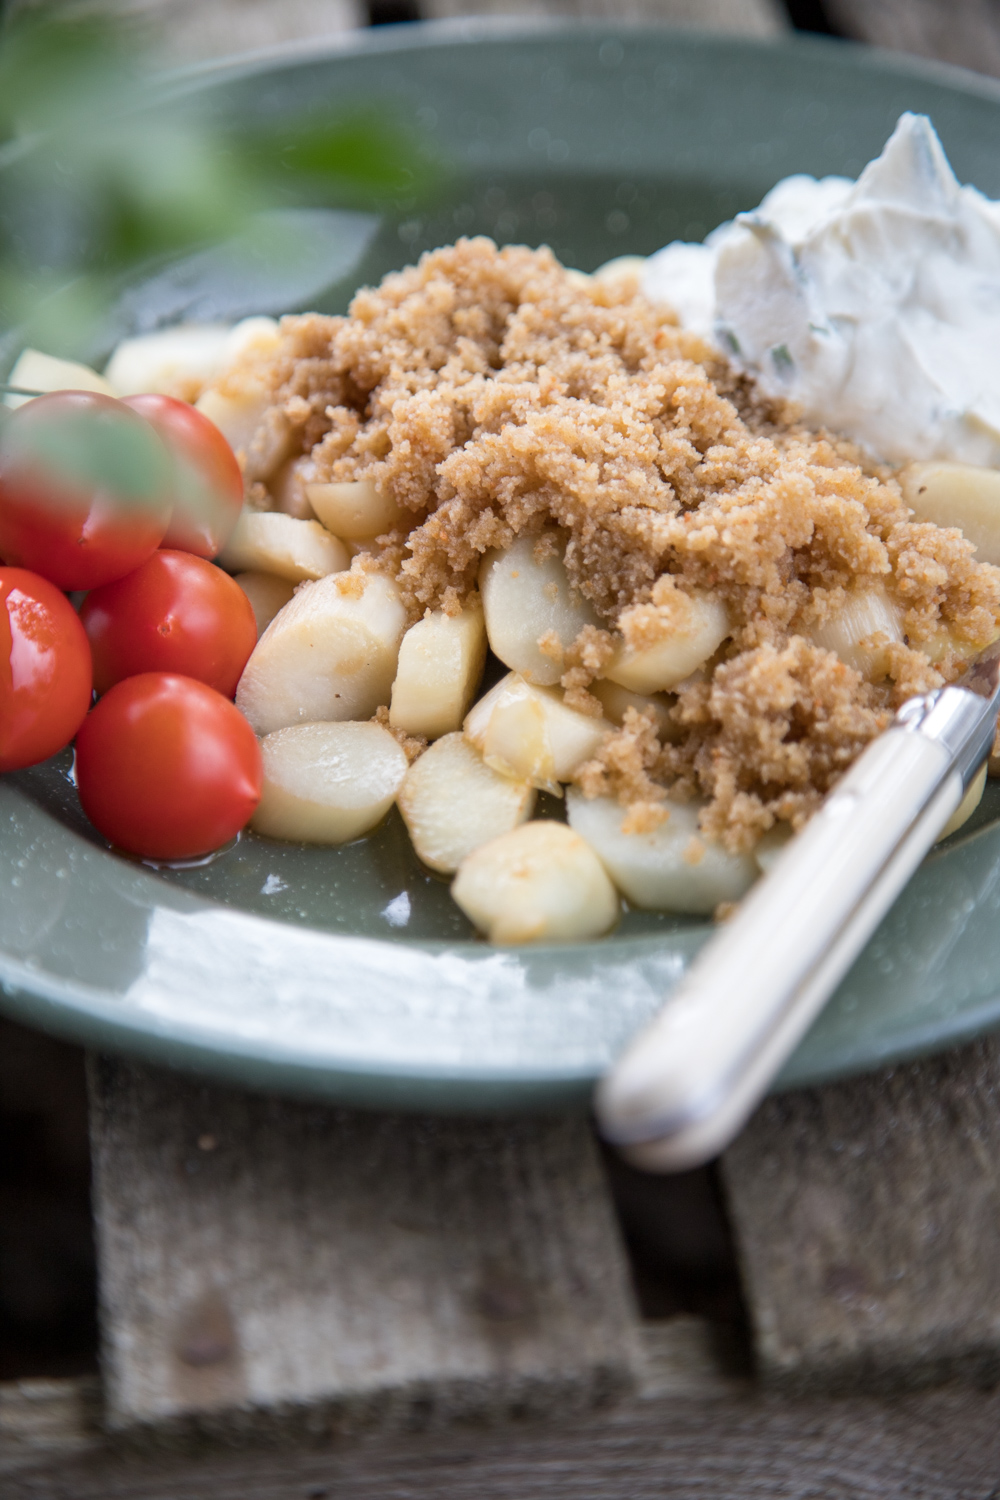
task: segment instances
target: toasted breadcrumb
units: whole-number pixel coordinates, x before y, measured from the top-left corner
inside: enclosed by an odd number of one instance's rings
[[[397,742],[411,764],[422,754],[427,747],[428,742],[426,737],[410,735],[406,731],[391,724],[389,714],[389,709],[385,706],[380,706],[373,716],[372,721],[377,723],[388,731]]]
[[[705,842],[696,836],[692,836],[689,840],[682,852],[682,859],[692,867],[697,866],[703,860],[706,850]]]
[[[636,801],[631,804],[621,825],[622,832],[640,834],[653,832],[670,819],[670,809],[661,803]]]
[[[679,328],[672,312],[641,297],[635,277],[586,282],[568,274],[551,254],[474,238],[424,256],[419,264],[356,294],[347,318],[285,317],[276,351],[247,354],[218,384],[223,394],[265,393],[265,410],[244,462],[250,502],[257,504],[278,463],[305,454],[315,482],[370,479],[413,515],[410,528],[379,539],[362,563],[392,573],[414,620],[430,608],[456,609],[474,583],[482,554],[523,534],[562,529],[569,578],[608,627],[565,652],[563,684],[571,706],[596,711],[588,686],[606,663],[616,629],[634,643],[653,640],[684,615],[690,589],[707,589],[723,599],[734,628],[706,674],[679,687],[667,744],[650,721],[632,711],[577,778],[587,794],[613,793],[642,820],[665,796],[705,798],[701,830],[732,848],[747,848],[779,819],[798,827],[907,695],[955,678],[1000,628],[1000,570],[977,562],[961,533],[914,521],[893,478],[840,438],[808,431],[757,394],[709,345]],[[886,645],[887,678],[872,684],[807,637],[853,588],[883,586],[900,610],[904,640]]]
[[[343,598],[358,599],[363,596],[365,589],[365,582],[363,568],[363,558],[354,558],[349,570],[334,575],[334,585]]]

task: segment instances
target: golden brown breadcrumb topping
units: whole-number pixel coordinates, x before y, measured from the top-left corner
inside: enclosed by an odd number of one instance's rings
[[[427,747],[428,742],[425,736],[412,735],[390,723],[389,710],[385,705],[378,707],[372,719],[390,733],[403,751],[410,763],[417,759]]]
[[[554,524],[563,530],[569,576],[606,622],[568,652],[564,682],[572,706],[597,712],[588,685],[608,658],[615,629],[632,645],[657,639],[691,587],[711,590],[725,601],[734,630],[710,665],[678,690],[669,743],[635,710],[578,777],[588,795],[611,791],[633,807],[634,826],[650,826],[664,791],[707,798],[703,831],[744,848],[780,819],[798,826],[905,697],[955,678],[1000,626],[1000,570],[978,562],[960,532],[913,521],[895,480],[842,440],[797,426],[794,416],[763,403],[713,348],[679,328],[671,310],[643,299],[634,280],[581,282],[550,254],[474,238],[424,256],[419,264],[357,294],[346,318],[299,316],[284,318],[277,352],[249,355],[221,382],[223,391],[261,385],[271,403],[245,461],[256,504],[274,503],[260,484],[262,456],[284,443],[310,481],[371,479],[413,515],[410,528],[387,535],[359,566],[391,570],[414,617],[428,608],[456,609],[474,582],[483,552]],[[902,611],[905,640],[886,647],[887,678],[872,684],[807,637],[842,604],[848,590],[881,580]]]

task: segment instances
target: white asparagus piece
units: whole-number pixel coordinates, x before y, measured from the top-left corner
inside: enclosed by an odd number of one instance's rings
[[[294,452],[296,433],[281,407],[273,404],[272,393],[251,380],[241,391],[225,393],[213,386],[204,391],[194,405],[222,431],[241,464],[246,482],[269,481]]]
[[[248,662],[237,689],[236,703],[259,735],[290,725],[318,721],[364,720],[388,702],[407,616],[394,583],[383,575],[334,575],[301,587],[264,632]]]
[[[463,728],[468,739],[482,754],[487,765],[516,780],[525,780],[538,788],[560,795],[560,783],[568,781],[583,762],[591,758],[612,729],[605,719],[588,716],[566,707],[560,690],[534,686],[515,673],[510,673],[471,708]]]
[[[699,804],[667,802],[668,819],[650,832],[624,832],[622,826],[628,811],[611,797],[587,799],[578,788],[570,788],[567,797],[567,813],[571,827],[583,836],[600,857],[615,883],[632,905],[647,909],[702,915],[711,914],[720,903],[740,900],[759,874],[752,854],[734,854],[704,836],[698,829]]]
[[[688,606],[686,621],[670,634],[654,644],[643,647],[633,647],[622,642],[604,673],[605,677],[634,692],[648,694],[670,689],[682,682],[712,656],[730,632],[730,622],[724,604],[714,595],[701,591],[683,595],[678,592],[678,600],[685,599]]]
[[[815,644],[833,652],[847,665],[870,681],[878,681],[885,677],[887,669],[885,646],[892,642],[902,642],[904,637],[900,609],[881,583],[873,583],[848,592],[843,605],[827,619],[808,628],[808,636]]]
[[[258,314],[242,319],[229,329],[224,350],[224,365],[229,364],[249,353],[264,354],[274,351],[281,339],[280,323],[275,318]]]
[[[593,272],[593,280],[612,285],[641,276],[646,263],[646,257],[635,255],[622,255],[607,261]]]
[[[269,316],[252,316],[232,326],[224,324],[184,324],[123,340],[115,349],[105,369],[105,376],[118,396],[150,392],[171,394],[180,382],[191,381],[206,383],[214,379],[226,366],[249,351],[264,352],[273,348],[281,337],[278,322]]]
[[[940,526],[960,528],[967,539],[976,545],[978,560],[1000,565],[1000,471],[975,465],[936,460],[911,464],[898,475],[904,499],[913,510],[917,520],[930,521]]]
[[[651,695],[636,693],[609,679],[598,679],[591,684],[589,690],[601,702],[606,718],[619,727],[623,724],[626,710],[630,707],[641,713],[653,713],[658,733],[661,739],[667,739],[679,732],[679,726],[674,725],[669,716],[673,701],[663,694]]]
[[[270,404],[270,394],[260,389],[248,389],[238,394],[228,395],[210,386],[194,405],[219,428],[236,454],[246,454]]]
[[[453,899],[491,942],[502,944],[575,941],[602,935],[615,923],[620,911],[618,896],[598,857],[584,839],[563,824],[550,821],[528,822],[480,847],[462,862],[452,886]]]
[[[118,394],[103,375],[82,364],[53,357],[31,348],[23,350],[6,379],[7,384],[43,393],[65,390],[83,390],[114,396]],[[34,398],[7,393],[3,398],[3,404],[13,410]]]
[[[253,609],[257,627],[258,639],[277,614],[292,598],[296,584],[286,579],[263,571],[248,571],[236,574],[234,580],[247,596]]]
[[[307,455],[300,455],[285,462],[269,480],[267,488],[274,501],[276,510],[300,520],[317,520],[316,515],[306,495],[306,485],[314,468],[311,458]]]
[[[520,825],[531,816],[537,793],[528,783],[515,781],[490,769],[462,733],[451,733],[436,741],[411,765],[398,795],[398,804],[418,856],[434,870],[450,874],[475,849]]]
[[[394,529],[402,527],[414,519],[391,496],[378,490],[370,480],[330,483],[308,482],[305,487],[308,500],[319,519],[335,534],[351,541],[369,541]]]
[[[779,822],[764,834],[753,848],[752,856],[762,874],[767,874],[772,869],[786,846],[794,835],[791,826],[786,822]]]
[[[974,641],[961,637],[954,633],[945,625],[939,624],[939,628],[929,636],[922,639],[911,638],[909,643],[912,648],[919,651],[928,658],[931,663],[937,665],[944,658],[953,654],[971,663],[972,658],[978,656],[991,642],[987,640]]]
[[[256,512],[244,509],[218,558],[220,565],[232,572],[256,571],[270,573],[293,582],[316,579],[349,569],[350,559],[345,545],[317,521],[300,520],[279,512]]]
[[[117,394],[123,396],[141,393],[169,393],[180,382],[186,379],[207,382],[214,378],[224,361],[230,330],[225,324],[192,324],[173,327],[122,341],[115,349],[105,369],[105,376]]]
[[[598,618],[586,600],[570,587],[560,546],[536,561],[536,547],[545,540],[537,536],[522,536],[507,551],[493,550],[484,555],[478,577],[484,605],[487,634],[492,651],[508,666],[536,685],[554,685],[565,670],[560,658],[545,654],[538,644],[543,637],[554,635],[562,647],[569,647],[586,625],[600,625]]]
[[[460,728],[481,679],[486,655],[486,639],[481,600],[474,592],[459,615],[450,616],[441,611],[433,612],[407,630],[401,642],[396,678],[393,682],[389,723],[394,727],[432,740]]]
[[[250,822],[254,830],[269,837],[308,843],[339,844],[358,837],[375,827],[390,809],[409,766],[405,754],[390,732],[374,722],[317,722],[284,728],[266,736],[261,742],[264,776],[261,801]]]
[[[939,833],[935,842],[939,843],[953,833],[957,832],[971,817],[981,802],[987,780],[988,763],[985,763],[967,789],[960,804]]]

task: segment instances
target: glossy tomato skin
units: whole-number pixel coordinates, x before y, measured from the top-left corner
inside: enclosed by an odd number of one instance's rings
[[[90,589],[130,572],[160,545],[170,517],[170,460],[160,437],[147,421],[116,399],[98,393],[66,391],[42,396],[25,403],[6,421],[0,434],[0,557],[6,563],[30,568],[65,590]]]
[[[124,402],[153,425],[165,443],[173,464],[172,515],[161,545],[211,559],[218,554],[234,527],[243,503],[243,479],[237,460],[227,440],[213,422],[193,406],[165,395],[145,393],[124,398]]]
[[[230,699],[258,637],[252,604],[236,582],[211,562],[187,552],[160,549],[129,575],[90,592],[81,606],[81,619],[93,652],[95,688],[101,694],[126,677],[149,671],[174,672],[200,680]]]
[[[90,707],[92,670],[89,645],[77,615],[64,595],[44,578],[21,568],[0,567],[0,773],[42,762],[70,742]]]
[[[140,857],[173,861],[201,856],[223,845],[243,828],[260,800],[263,777],[262,757],[253,729],[232,703],[204,684],[176,674],[148,673],[128,678],[112,687],[90,712],[76,737],[76,772],[79,795],[86,815],[111,843]]]

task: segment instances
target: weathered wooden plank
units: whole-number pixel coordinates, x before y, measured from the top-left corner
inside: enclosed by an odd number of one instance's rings
[[[748,1394],[750,1386],[744,1360],[738,1357],[743,1351],[734,1350],[729,1328],[688,1313],[642,1323],[640,1331],[643,1354],[643,1367],[638,1395],[644,1400],[689,1397],[704,1399]]]
[[[101,1403],[99,1378],[89,1377],[31,1379],[0,1382],[0,1479],[37,1456],[112,1450],[100,1424]],[[640,1324],[638,1332],[642,1355],[637,1396],[642,1400],[687,1397],[705,1399],[745,1395],[748,1387],[745,1377],[734,1376],[716,1328],[707,1319],[684,1314]]]
[[[214,0],[208,5],[202,0],[97,0],[101,7],[142,23],[158,50],[175,61],[205,60],[313,38],[318,44],[340,33],[367,25],[370,7],[366,0]],[[533,18],[598,19],[671,25],[765,37],[787,29],[787,14],[780,0],[417,0],[413,8],[425,20],[487,15]],[[34,4],[37,0],[7,0],[11,11]]]
[[[112,1467],[123,1458],[100,1428],[100,1383],[96,1377],[0,1381],[0,1492],[6,1493],[5,1481],[17,1472],[46,1470],[50,1464],[84,1454]],[[733,1376],[716,1328],[704,1318],[683,1315],[639,1325],[639,1337],[642,1351],[638,1395],[640,1400],[690,1398],[709,1400],[746,1395],[749,1385],[744,1377]],[[514,1427],[512,1433],[524,1432],[524,1427]]]
[[[824,0],[824,8],[830,20],[844,35],[879,46],[957,64],[991,75],[1000,76],[1000,12],[992,0]]]
[[[287,1449],[249,1448],[211,1455],[122,1455],[105,1443],[83,1451],[41,1454],[6,1465],[0,1443],[0,1486],[5,1500],[220,1500],[550,1500],[751,1500],[798,1500],[819,1495],[825,1500],[995,1500],[999,1471],[1000,1394],[947,1390],[896,1399],[790,1400],[731,1392],[714,1398],[662,1397],[631,1403],[583,1422],[554,1426],[518,1423],[497,1431],[463,1431]]]
[[[88,10],[99,10],[122,17],[150,42],[159,57],[168,62],[203,61],[311,39],[318,43],[368,23],[365,0],[210,0],[88,0]],[[6,0],[5,14],[33,7],[39,0]],[[58,5],[69,10],[77,0],[56,0]]]
[[[710,31],[759,36],[776,35],[788,27],[787,15],[779,0],[420,0],[420,12],[426,20],[475,15],[604,20],[673,25]]]
[[[587,1121],[569,1118],[468,1121],[348,1112],[213,1087],[119,1060],[99,1059],[91,1067],[94,1191],[108,1422],[112,1428],[259,1430],[262,1425],[345,1426],[592,1406],[630,1388],[640,1360],[628,1269]]]
[[[312,39],[318,43],[367,24],[367,10],[363,0],[255,0],[140,0],[135,7],[145,13],[162,45],[179,61],[201,61]]]
[[[61,1460],[72,1454],[99,1449],[100,1386],[96,1376],[58,1379],[28,1379],[0,1383],[0,1481],[19,1468],[53,1458]]]
[[[769,1383],[795,1389],[920,1386],[951,1377],[988,1385],[1000,1376],[1000,1042],[990,1038],[946,1055],[835,1085],[768,1099],[722,1162],[734,1224],[760,1372]]]

